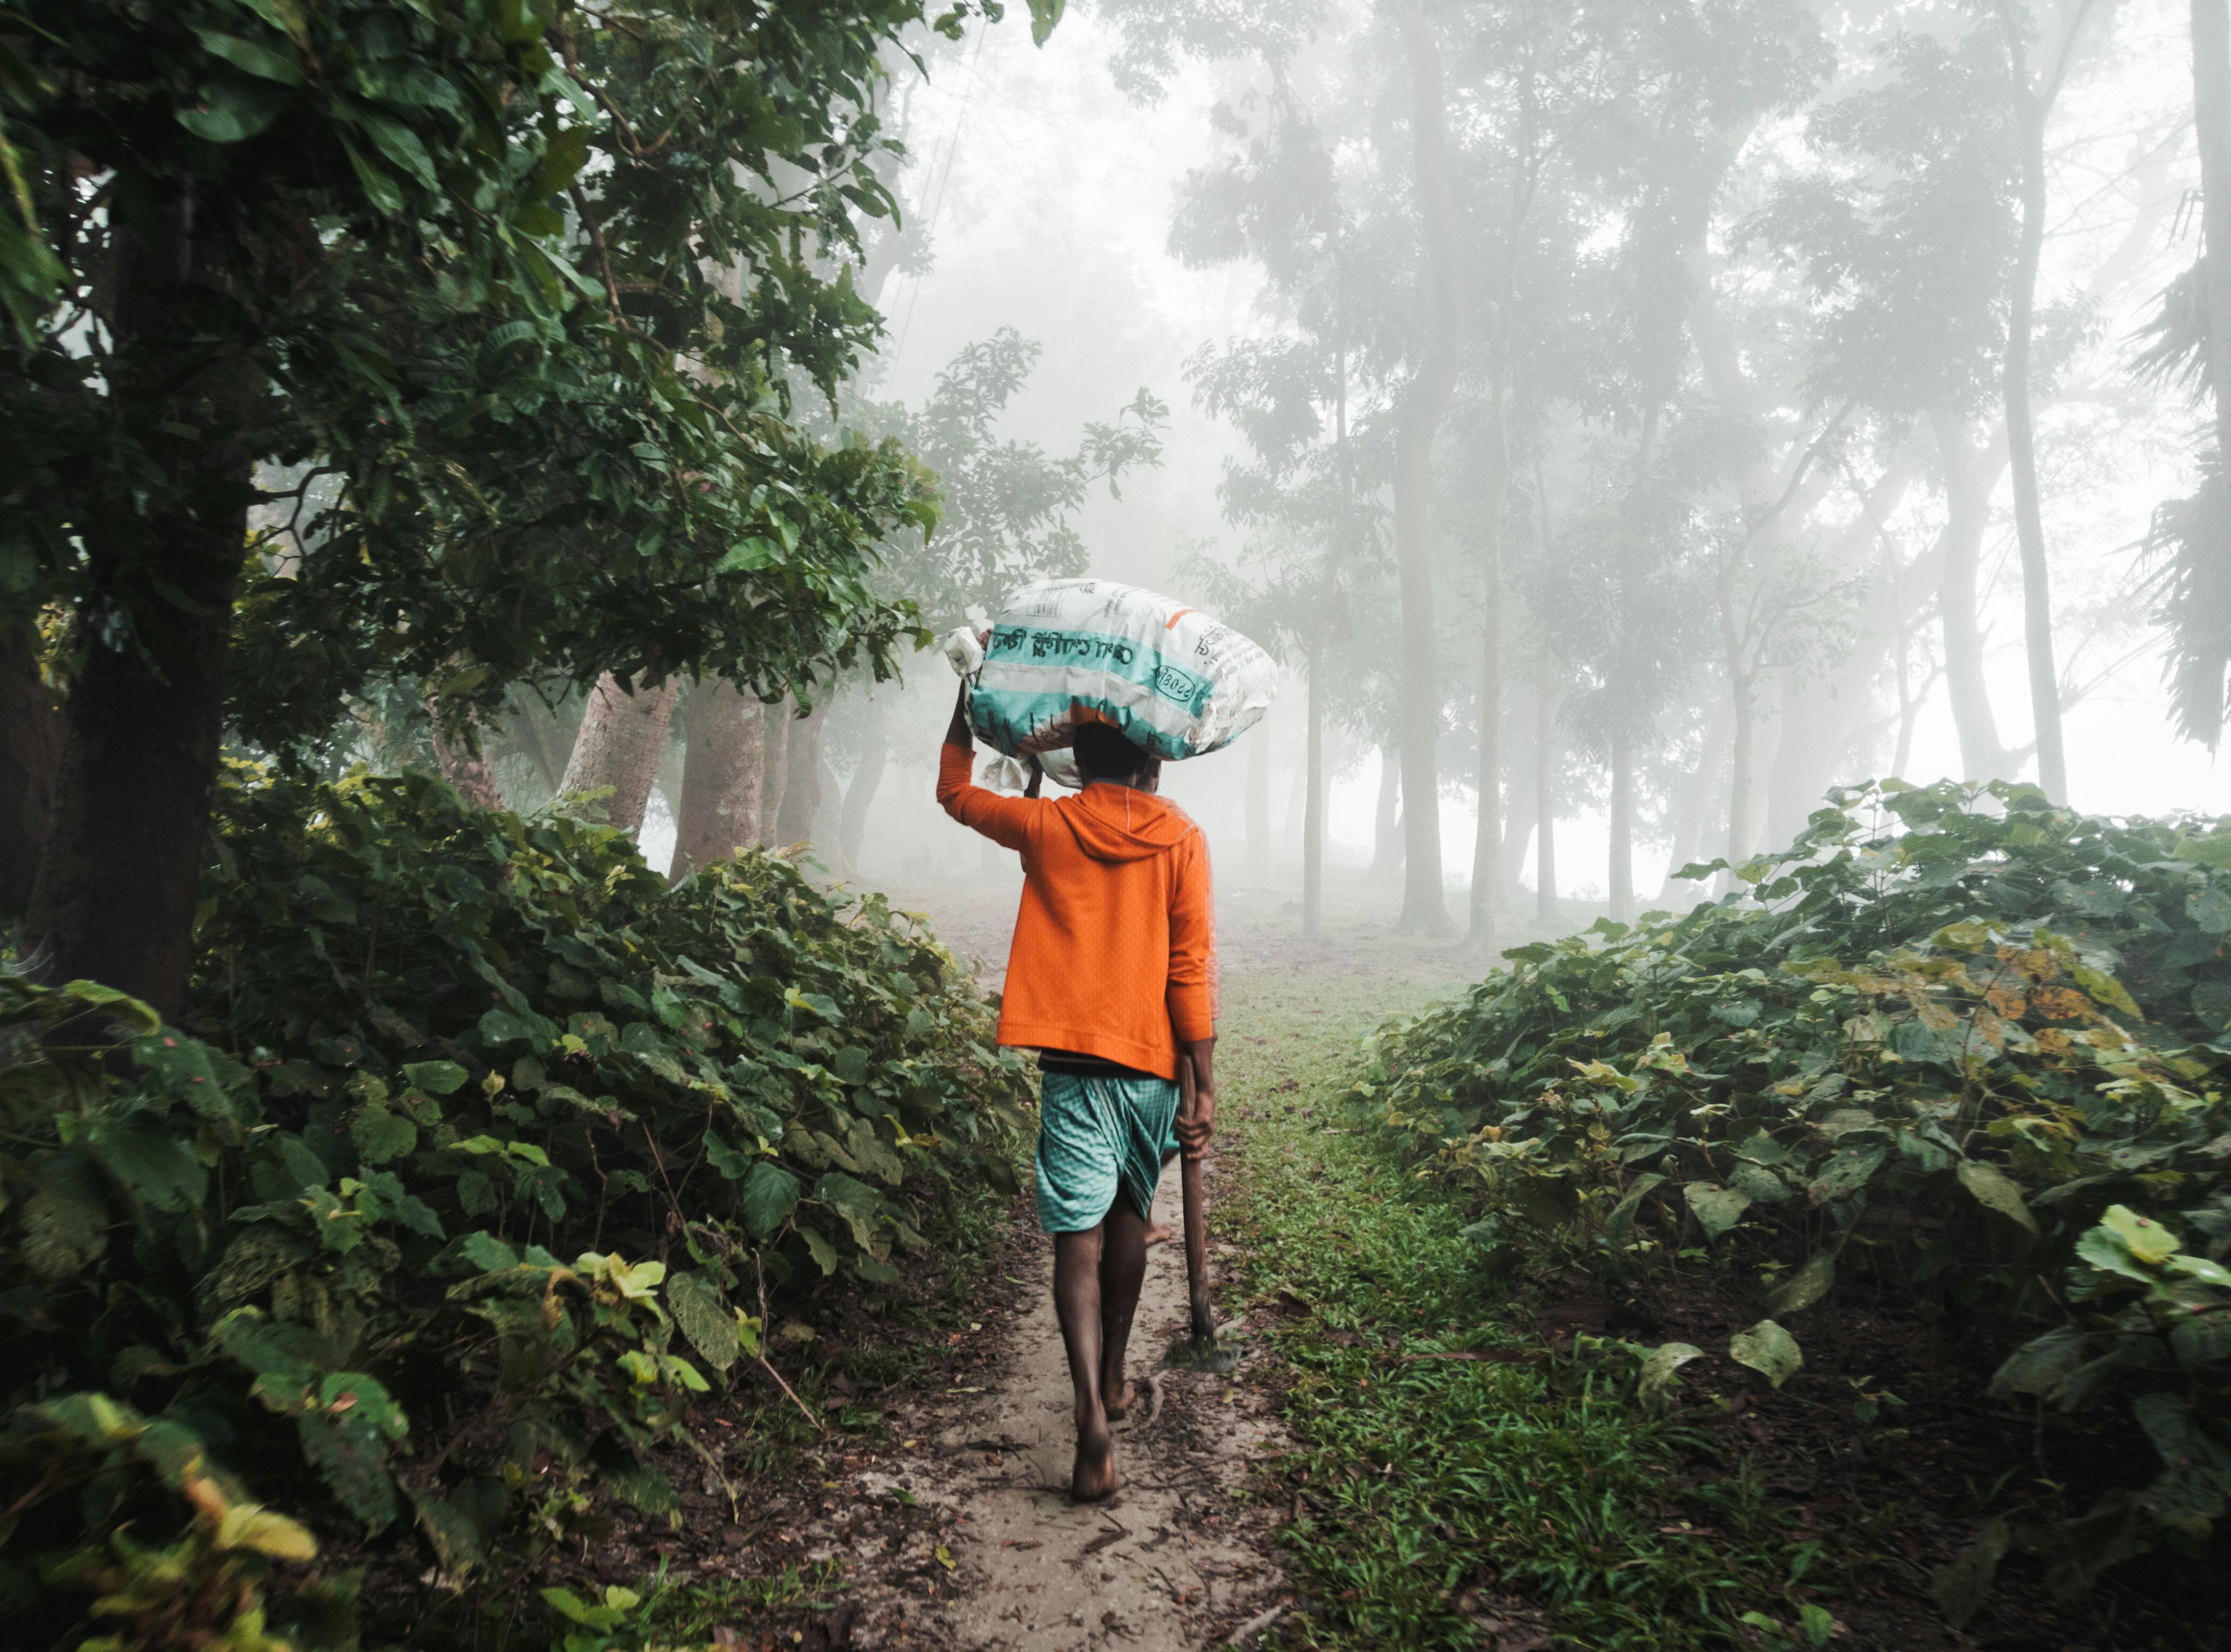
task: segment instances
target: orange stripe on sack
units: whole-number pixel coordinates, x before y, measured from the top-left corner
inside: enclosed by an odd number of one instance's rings
[[[1188,608],[1182,608],[1175,611],[1166,624],[1166,630],[1174,629],[1178,621],[1187,614],[1195,611]]]

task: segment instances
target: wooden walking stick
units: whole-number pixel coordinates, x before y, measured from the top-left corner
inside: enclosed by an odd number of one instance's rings
[[[1191,1312],[1191,1339],[1195,1354],[1212,1354],[1215,1349],[1215,1329],[1210,1298],[1206,1249],[1206,1218],[1201,1150],[1184,1146],[1180,1152],[1184,1235]],[[1196,1075],[1191,1056],[1180,1055],[1179,1062],[1180,1118],[1189,1117],[1196,1102]]]
[[[1201,1152],[1180,1146],[1180,1163],[1185,1249],[1188,1276],[1191,1319],[1189,1335],[1173,1345],[1169,1362],[1218,1371],[1231,1371],[1237,1364],[1237,1352],[1219,1348],[1210,1295],[1206,1244],[1206,1206]],[[1190,1114],[1195,1101],[1196,1077],[1191,1057],[1180,1054],[1178,1065],[1180,1118]]]

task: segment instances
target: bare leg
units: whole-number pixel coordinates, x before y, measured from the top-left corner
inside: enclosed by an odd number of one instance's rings
[[[1144,1246],[1152,1248],[1167,1242],[1175,1236],[1175,1229],[1172,1224],[1153,1222],[1149,1215],[1144,1236]],[[1162,1167],[1165,1172],[1179,1156],[1171,1152],[1164,1157]]]
[[[1120,1485],[1100,1383],[1103,1351],[1101,1267],[1105,1223],[1081,1232],[1056,1234],[1054,1300],[1075,1390],[1077,1446],[1072,1479],[1072,1496],[1078,1501],[1096,1501],[1113,1494]]]
[[[1146,1268],[1146,1238],[1149,1230],[1148,1223],[1120,1192],[1103,1225],[1104,1236],[1099,1264],[1099,1284],[1102,1342],[1100,1388],[1106,1417],[1113,1423],[1127,1415],[1134,1401],[1133,1387],[1123,1377],[1126,1354]]]

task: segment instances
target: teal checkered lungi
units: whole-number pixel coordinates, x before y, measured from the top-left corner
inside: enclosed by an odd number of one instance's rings
[[[1119,1187],[1141,1216],[1150,1216],[1162,1163],[1180,1148],[1174,1129],[1180,1094],[1176,1082],[1146,1074],[1101,1076],[1051,1071],[1044,1072],[1036,1172],[1040,1227],[1048,1233],[1080,1232],[1100,1224],[1111,1208]]]

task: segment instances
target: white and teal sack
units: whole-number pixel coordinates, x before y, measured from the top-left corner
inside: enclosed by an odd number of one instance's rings
[[[969,720],[975,734],[1006,758],[1038,757],[1057,783],[1074,786],[1077,780],[1066,752],[1081,722],[1105,721],[1155,757],[1174,761],[1219,750],[1255,723],[1271,703],[1276,666],[1260,646],[1206,614],[1144,589],[1098,579],[1064,579],[1032,584],[1016,591],[990,628],[967,627],[951,634],[944,652],[969,683]]]

